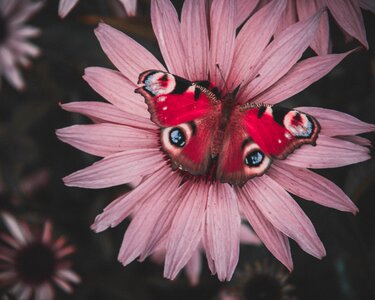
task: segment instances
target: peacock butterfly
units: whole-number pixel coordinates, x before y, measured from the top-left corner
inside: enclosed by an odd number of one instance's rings
[[[284,159],[297,148],[304,144],[315,145],[320,128],[319,124],[315,118],[301,112],[281,107],[262,105],[255,105],[249,102],[241,105],[237,104],[235,100],[236,90],[222,97],[217,89],[209,81],[201,81],[193,82],[169,73],[157,70],[149,70],[140,74],[138,84],[142,85],[134,91],[144,96],[152,121],[162,128],[160,136],[162,148],[170,158],[173,166],[194,175],[201,175],[211,173],[213,168],[214,177],[223,182],[239,185],[243,184],[250,178],[263,175],[270,165],[273,159]]]

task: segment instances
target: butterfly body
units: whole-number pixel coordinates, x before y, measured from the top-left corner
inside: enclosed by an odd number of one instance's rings
[[[242,185],[250,178],[264,174],[269,167],[273,159],[284,159],[297,148],[304,144],[314,145],[320,129],[318,122],[313,117],[300,112],[279,107],[274,107],[262,105],[255,106],[249,102],[241,105],[236,103],[236,91],[222,97],[213,84],[206,81],[192,82],[172,74],[156,70],[149,70],[140,74],[138,83],[143,85],[135,91],[144,96],[146,102],[153,121],[161,128],[161,142],[162,148],[170,158],[173,166],[194,175],[212,174],[212,177],[231,184]]]

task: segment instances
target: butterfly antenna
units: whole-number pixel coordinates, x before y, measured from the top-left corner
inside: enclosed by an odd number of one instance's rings
[[[216,64],[216,66],[219,71],[221,77],[224,83],[224,85],[226,90],[226,94],[229,93],[229,89],[227,85],[227,83],[224,78],[222,71],[219,65],[220,64]]]

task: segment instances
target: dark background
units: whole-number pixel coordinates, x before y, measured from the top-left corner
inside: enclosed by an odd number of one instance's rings
[[[90,66],[105,66],[113,69],[92,32],[100,18],[126,32],[150,50],[160,59],[160,54],[150,26],[148,3],[141,1],[139,17],[128,19],[118,18],[114,9],[104,0],[82,0],[67,18],[62,21],[57,15],[57,1],[47,1],[46,6],[29,22],[42,29],[42,35],[33,41],[43,49],[41,57],[35,60],[32,68],[22,71],[28,87],[25,92],[19,93],[4,82],[0,95],[0,209],[8,211],[16,216],[41,222],[47,218],[54,222],[57,234],[66,234],[78,250],[72,257],[74,268],[82,278],[82,282],[71,296],[58,291],[58,299],[215,299],[220,289],[235,286],[239,276],[235,275],[233,284],[220,283],[215,276],[210,275],[205,259],[200,284],[195,287],[190,287],[183,272],[174,282],[162,278],[163,268],[148,260],[143,263],[134,262],[125,268],[116,260],[127,222],[99,234],[93,233],[89,227],[98,213],[119,194],[127,190],[126,185],[109,189],[93,190],[64,187],[61,177],[95,162],[95,158],[58,141],[54,133],[55,129],[89,121],[83,117],[62,111],[57,103],[84,100],[103,100],[81,78],[84,68]],[[375,161],[374,159],[356,165],[327,170],[318,171],[340,186],[359,207],[360,213],[356,216],[296,199],[312,220],[328,254],[321,262],[305,253],[292,241],[292,247],[295,269],[288,280],[295,288],[294,294],[300,299],[331,299],[360,300],[375,299],[374,289],[375,277]],[[375,122],[375,16],[364,10],[364,16],[370,50],[357,52],[349,56],[328,75],[291,99],[289,104],[295,106],[319,106],[346,112],[368,122]],[[242,246],[241,258],[237,269],[242,270],[246,264],[267,258],[270,264],[280,265],[264,247]],[[332,21],[332,31],[334,35],[335,52],[341,52],[354,44],[344,45],[341,33]],[[22,185],[37,174],[44,178],[32,191],[25,190]],[[365,136],[374,142],[374,134]],[[177,7],[181,7],[181,1],[174,1]]]

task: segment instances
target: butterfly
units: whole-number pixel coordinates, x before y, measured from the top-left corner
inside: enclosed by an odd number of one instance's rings
[[[193,82],[172,74],[157,70],[147,70],[139,75],[138,84],[141,86],[134,91],[144,97],[153,122],[160,126],[160,140],[162,149],[170,158],[173,168],[186,171],[193,175],[213,174],[216,179],[236,185],[242,185],[252,177],[263,175],[270,166],[273,159],[284,159],[297,148],[304,144],[315,145],[321,127],[315,118],[299,111],[268,105],[255,105],[251,103],[237,104],[235,98],[237,90],[222,97],[216,87],[208,81],[201,81]]]

